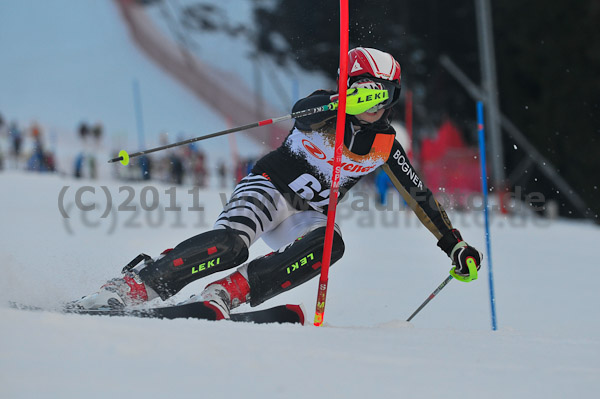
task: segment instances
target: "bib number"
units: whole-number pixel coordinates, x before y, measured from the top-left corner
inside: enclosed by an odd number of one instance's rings
[[[289,184],[289,187],[302,198],[310,202],[312,207],[322,207],[328,205],[329,202],[330,188],[323,190],[320,182],[313,176],[307,173],[305,173],[297,178]]]

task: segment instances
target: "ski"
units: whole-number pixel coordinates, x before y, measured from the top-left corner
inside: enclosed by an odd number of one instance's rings
[[[197,302],[178,305],[145,309],[109,309],[89,310],[70,308],[56,310],[10,302],[9,304],[12,308],[24,310],[41,311],[52,311],[69,314],[77,314],[98,316],[121,317],[133,317],[146,318],[169,319],[191,318],[207,320],[217,320],[217,313],[203,302]],[[278,323],[304,324],[304,311],[301,305],[290,305],[288,304],[257,311],[234,313],[230,314],[230,320],[237,322],[246,322],[259,324]]]

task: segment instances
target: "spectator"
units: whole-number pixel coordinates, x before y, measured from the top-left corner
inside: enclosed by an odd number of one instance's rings
[[[40,136],[41,136],[39,128],[40,127],[34,126],[35,127],[31,130],[35,140],[33,153],[28,161],[27,168],[28,170],[35,171],[43,172],[48,170],[45,161],[45,154]]]
[[[219,178],[219,186],[222,190],[228,186],[227,181],[227,170],[225,162],[223,160],[219,160],[219,162],[217,168],[217,174]]]
[[[180,186],[183,182],[184,173],[183,164],[179,156],[172,154],[170,158],[171,170],[171,181]]]
[[[38,122],[33,122],[31,129],[32,138],[33,138],[36,143],[36,145],[39,144],[41,145],[41,127],[36,123]]]
[[[56,170],[56,166],[54,154],[50,151],[48,151],[44,153],[44,163],[47,171],[51,172],[55,172]]]
[[[90,132],[90,130],[88,126],[87,123],[83,122],[81,122],[78,129],[80,137],[84,141],[89,134]]]
[[[207,182],[207,172],[205,164],[205,156],[203,150],[198,150],[194,157],[193,166],[194,184],[199,187],[205,187]]]
[[[19,160],[21,155],[22,141],[22,133],[15,121],[13,121],[9,128],[9,134],[11,139],[12,145],[12,149],[11,156],[14,160],[14,168],[18,170],[19,164]]]
[[[74,167],[74,177],[77,178],[82,178],[83,176],[83,168],[85,157],[84,153],[80,152],[77,156],[75,160]]]
[[[392,183],[387,174],[381,169],[377,174],[375,178],[375,185],[377,190],[378,196],[378,201],[380,205],[385,205],[387,200],[387,192],[390,187],[392,187]]]
[[[97,177],[97,171],[96,164],[96,160],[94,155],[90,155],[88,158],[88,164],[90,176],[88,176],[92,179],[96,179]]]
[[[27,170],[36,171],[44,171],[44,156],[43,145],[41,139],[41,128],[35,121],[31,127],[31,135],[34,141],[34,149],[32,154],[28,161],[27,166]]]
[[[151,178],[151,163],[150,159],[147,155],[143,155],[139,157],[139,164],[141,169],[142,179],[143,180],[150,180]]]
[[[92,127],[91,132],[92,136],[93,136],[97,143],[99,143],[103,134],[103,127],[102,123],[98,122]]]

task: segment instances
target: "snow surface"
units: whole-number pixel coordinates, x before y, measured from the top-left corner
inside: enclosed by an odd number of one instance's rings
[[[369,210],[356,210],[362,195],[352,195],[340,205],[339,216],[347,249],[344,258],[332,268],[324,327],[279,325],[260,325],[192,320],[165,321],[128,318],[105,318],[20,311],[6,307],[8,299],[35,305],[53,306],[96,290],[106,279],[117,276],[122,266],[140,252],[154,254],[210,227],[221,207],[221,195],[215,191],[200,191],[198,201],[204,212],[187,211],[194,201],[186,186],[178,188],[176,200],[183,211],[167,213],[142,211],[139,200],[144,184],[133,185],[138,212],[116,211],[128,192],[119,193],[120,184],[109,181],[86,182],[50,175],[3,172],[0,176],[2,277],[0,281],[0,398],[54,397],[58,398],[155,397],[347,397],[541,398],[594,397],[599,385],[600,324],[598,320],[597,253],[600,231],[587,223],[538,220],[528,216],[510,218],[495,216],[492,226],[495,278],[499,331],[491,332],[486,263],[478,281],[467,284],[453,281],[410,323],[403,322],[445,277],[450,263],[415,217],[393,202],[396,212],[376,211],[371,201]],[[303,302],[312,321],[318,281],[313,280],[262,305]],[[484,249],[480,215],[465,213],[450,213],[455,224],[470,243]],[[83,204],[97,203],[99,209],[83,214],[74,204],[77,189],[87,185],[97,190],[82,194]],[[187,287],[171,301],[180,301],[212,280],[212,276]],[[106,219],[100,218],[106,204],[102,185],[111,193],[114,210]],[[158,209],[171,205],[165,191],[169,186],[153,185],[161,195]],[[59,210],[59,195],[64,186],[69,186],[62,202],[70,217],[64,220]],[[267,247],[261,242],[252,248],[251,258],[266,252]],[[138,227],[125,227],[133,220]]]

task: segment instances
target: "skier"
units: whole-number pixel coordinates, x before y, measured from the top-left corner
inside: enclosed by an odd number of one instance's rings
[[[229,318],[230,310],[244,303],[256,306],[319,275],[322,257],[332,172],[337,111],[327,111],[298,119],[282,145],[258,161],[250,174],[241,180],[211,230],[188,239],[154,259],[142,253],[123,269],[123,275],[108,282],[98,292],[75,302],[75,306],[85,309],[125,307],[141,304],[158,297],[165,300],[178,292],[189,283],[214,273],[238,267],[231,275],[207,285],[201,294],[187,301],[201,301],[214,310],[218,320]],[[353,88],[363,87],[388,91],[389,98],[363,113],[347,116],[340,182],[340,198],[363,177],[381,167],[421,221],[435,236],[438,245],[451,259],[454,266],[450,273],[460,280],[469,281],[475,277],[473,267],[479,269],[482,257],[480,252],[467,244],[453,227],[444,210],[416,173],[390,125],[390,109],[399,101],[401,72],[399,64],[391,55],[375,49],[358,47],[348,52],[349,79],[346,87]],[[293,112],[330,103],[337,95],[332,91],[319,90],[294,104]],[[248,249],[260,237],[275,251],[246,263],[249,254]],[[339,260],[345,251],[340,228],[335,225],[331,264]]]

